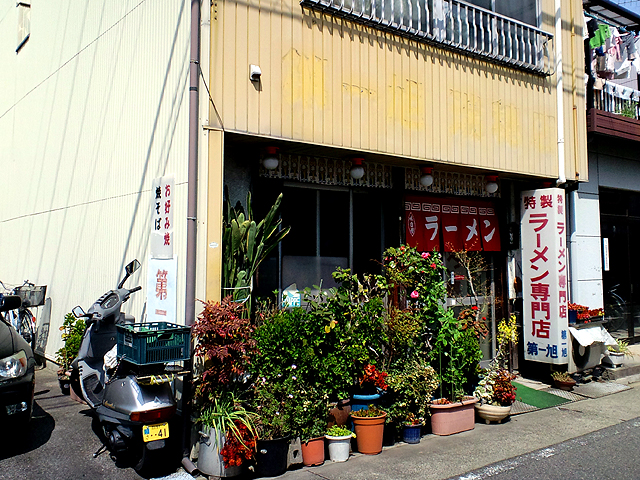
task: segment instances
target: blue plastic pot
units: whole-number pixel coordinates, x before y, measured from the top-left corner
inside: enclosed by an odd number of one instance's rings
[[[421,425],[405,425],[403,429],[403,441],[410,444],[416,444],[420,442],[421,436]]]
[[[372,404],[377,406],[381,397],[380,393],[375,393],[377,394],[363,395],[353,394],[351,402],[351,412],[365,409]]]

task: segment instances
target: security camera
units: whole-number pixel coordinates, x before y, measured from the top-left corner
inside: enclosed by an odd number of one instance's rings
[[[253,82],[257,82],[260,80],[261,74],[262,73],[260,67],[256,65],[250,65],[250,80]]]

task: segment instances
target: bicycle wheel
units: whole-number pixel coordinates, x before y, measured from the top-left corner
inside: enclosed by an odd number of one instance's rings
[[[32,314],[29,310],[21,310],[19,313],[19,332],[26,342],[32,347],[32,352],[35,347],[35,343],[36,339],[34,318]]]
[[[604,327],[610,332],[614,332],[626,326],[625,310],[625,302],[616,294],[611,292],[607,294],[604,308],[605,314],[604,318],[606,322]]]

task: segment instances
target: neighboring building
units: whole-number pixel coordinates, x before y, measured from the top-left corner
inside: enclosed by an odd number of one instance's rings
[[[589,182],[580,184],[579,188],[571,194],[577,210],[575,227],[574,270],[579,277],[573,297],[574,301],[594,308],[604,306],[607,319],[607,327],[614,337],[627,338],[637,342],[640,333],[639,312],[640,300],[640,287],[637,272],[640,267],[640,257],[635,243],[640,230],[640,119],[638,106],[640,99],[638,72],[640,65],[639,52],[634,50],[640,47],[640,16],[606,0],[584,0],[585,20],[615,31],[620,35],[620,57],[616,58],[615,41],[603,46],[612,47],[615,54],[607,57],[596,54],[594,46],[586,42],[587,66],[593,58],[595,68],[591,68],[587,92],[587,115],[589,174]],[[616,60],[606,65],[607,58]]]
[[[288,0],[278,3],[225,1],[213,3],[211,17],[211,47],[210,166],[225,175],[210,177],[209,192],[228,190],[231,202],[244,201],[247,189],[253,192],[254,210],[263,211],[284,191],[282,218],[293,229],[280,248],[262,267],[255,289],[262,293],[332,285],[331,273],[336,266],[351,267],[357,273],[378,270],[384,248],[405,242],[425,248],[481,250],[489,267],[486,274],[492,288],[487,299],[490,325],[507,316],[509,301],[515,304],[521,265],[519,261],[520,191],[545,186],[568,185],[587,180],[586,127],[585,104],[582,2],[576,1],[527,0],[518,2],[487,0],[464,2],[453,0],[366,2],[359,0]],[[448,251],[445,256],[454,290],[464,297],[468,292],[459,267]],[[210,277],[220,272],[220,256],[208,256]],[[210,226],[219,223],[220,211],[209,210]],[[217,226],[207,242],[220,243]],[[491,345],[484,345],[485,356],[491,356]]]
[[[164,175],[175,175],[174,239],[179,271],[177,321],[184,324],[187,173],[189,114],[190,4],[184,1],[66,1],[58,2],[1,0],[0,7],[0,161],[3,183],[0,199],[0,278],[5,284],[21,284],[24,279],[49,287],[47,295],[52,299],[51,325],[47,353],[50,358],[61,345],[58,328],[67,312],[80,303],[86,310],[102,293],[116,286],[126,263],[137,257],[144,266],[127,285],[142,285],[144,291],[134,295],[125,308],[140,320],[145,310],[146,275],[149,252],[149,234],[152,228],[151,191],[153,179]],[[204,270],[200,271],[197,297],[204,298]],[[206,179],[206,141],[200,175]],[[208,42],[205,14],[202,30],[205,46]],[[199,192],[206,206],[206,182]],[[206,96],[205,106],[200,124],[207,124]],[[208,50],[204,50],[203,68],[207,70]],[[200,248],[207,249],[203,238]]]

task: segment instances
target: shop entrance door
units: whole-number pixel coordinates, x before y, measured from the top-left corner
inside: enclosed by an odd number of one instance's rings
[[[640,235],[640,193],[608,189],[600,189],[601,229],[603,261],[603,286],[606,329],[616,338],[632,338],[640,336],[640,286],[637,279],[640,266],[640,252],[637,246]]]

